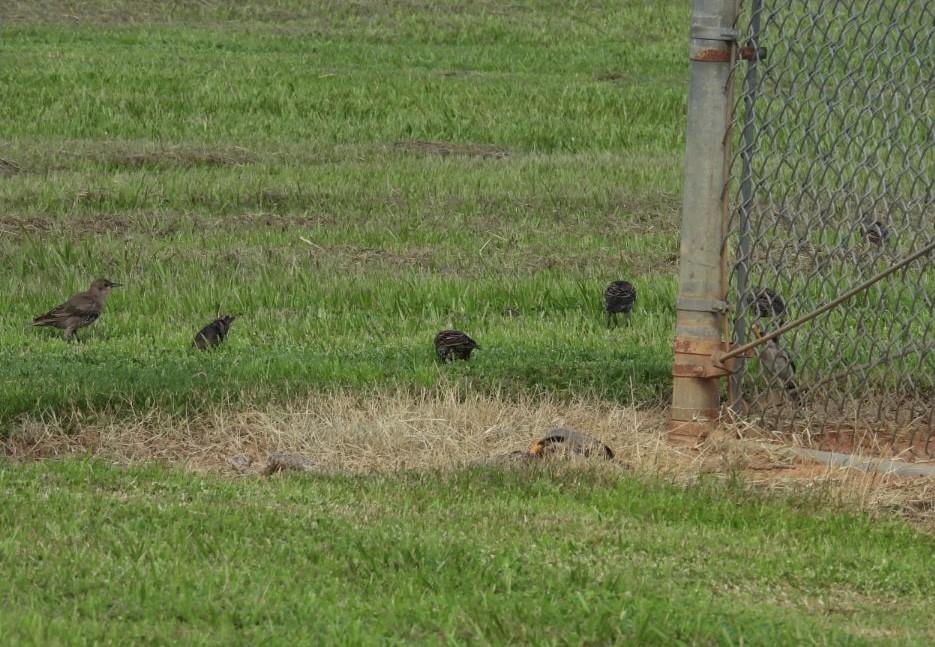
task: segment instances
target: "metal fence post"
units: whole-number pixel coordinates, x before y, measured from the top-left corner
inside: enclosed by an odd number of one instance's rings
[[[727,305],[725,301],[726,284],[725,248],[727,183],[730,148],[729,130],[732,98],[731,77],[734,44],[739,36],[735,28],[736,0],[694,0],[692,13],[687,124],[681,236],[679,287],[673,369],[673,389],[670,434],[675,440],[701,437],[718,417],[720,380],[727,374],[725,368],[714,363],[713,354],[726,348],[722,340]]]

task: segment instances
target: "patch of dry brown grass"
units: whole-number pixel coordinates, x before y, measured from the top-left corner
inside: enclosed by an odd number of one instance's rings
[[[744,482],[752,487],[778,493],[801,494],[816,493],[831,506],[855,507],[866,510],[895,512],[917,525],[935,531],[935,478],[923,476],[902,476],[885,470],[890,463],[882,457],[889,454],[873,451],[873,446],[850,443],[822,448],[855,459],[850,467],[811,459],[808,446],[800,438],[763,429],[752,423],[739,420],[725,423],[698,448],[697,461],[700,469],[716,473],[742,475]]]
[[[442,157],[455,156],[501,159],[511,156],[510,147],[488,144],[478,144],[462,143],[439,141],[411,140],[393,142],[391,146],[392,149],[409,153],[428,155],[437,155]]]
[[[476,394],[465,397],[452,390],[407,394],[360,395],[314,393],[289,405],[241,410],[219,405],[213,412],[196,416],[174,416],[155,410],[117,416],[105,413],[88,415],[79,420],[24,420],[15,424],[1,450],[14,459],[28,460],[86,453],[119,463],[149,461],[182,464],[194,470],[227,470],[230,459],[241,454],[258,461],[275,451],[304,455],[323,468],[378,471],[418,468],[454,468],[485,457],[531,447],[532,443],[554,427],[567,427],[593,435],[613,448],[622,463],[665,471],[674,465],[672,459],[678,452],[665,444],[663,410],[642,410],[606,402],[585,401],[566,403],[546,398],[507,400]]]
[[[935,529],[935,478],[910,478],[825,464],[789,453],[787,444],[750,441],[737,423],[724,425],[695,447],[676,446],[666,440],[668,413],[664,408],[641,409],[604,401],[583,400],[569,403],[543,398],[508,400],[478,394],[464,395],[450,389],[413,394],[391,393],[374,395],[313,393],[291,404],[241,410],[229,405],[220,405],[212,412],[195,416],[175,416],[156,410],[117,415],[98,413],[77,419],[23,420],[13,426],[0,451],[15,461],[86,455],[117,463],[153,462],[181,465],[194,471],[228,474],[259,473],[271,454],[279,452],[307,459],[319,470],[383,472],[410,469],[456,469],[482,459],[527,449],[552,428],[566,427],[592,435],[614,449],[616,466],[689,485],[701,478],[739,478],[754,489],[787,494],[816,494],[830,506],[856,507],[874,511],[895,511],[920,526]]]
[[[123,169],[160,167],[169,168],[177,167],[188,168],[203,166],[240,166],[257,162],[260,158],[248,149],[238,146],[214,146],[185,144],[161,145],[115,141],[111,142],[95,143],[86,142],[72,150],[58,150],[58,156],[66,160],[70,157],[114,166]]]

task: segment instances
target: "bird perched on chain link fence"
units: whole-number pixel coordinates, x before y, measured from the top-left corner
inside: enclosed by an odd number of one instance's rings
[[[743,300],[744,304],[749,308],[756,317],[763,319],[768,319],[777,322],[780,328],[784,323],[784,314],[786,310],[786,304],[780,295],[770,288],[758,287],[753,287],[745,296]]]
[[[63,303],[43,315],[36,317],[30,325],[35,326],[50,326],[58,328],[64,331],[64,340],[69,341],[73,338],[80,342],[76,331],[95,322],[99,317],[105,305],[109,289],[122,285],[104,278],[100,278],[93,281],[87,291],[76,294]]]
[[[226,337],[232,323],[236,318],[236,316],[226,315],[211,322],[196,333],[194,338],[193,345],[200,350],[206,350],[217,347]]]
[[[468,360],[473,350],[481,348],[474,340],[464,333],[458,330],[449,329],[441,331],[435,336],[434,345],[437,354],[440,360],[447,363],[451,363],[455,359]]]
[[[782,347],[777,338],[772,338],[757,347],[758,357],[760,364],[770,376],[772,381],[779,382],[783,387],[787,395],[796,403],[800,403],[800,396],[799,387],[796,381],[796,367],[788,350]],[[754,337],[759,340],[764,336],[757,324],[752,324],[751,329]]]
[[[618,313],[623,313],[629,325],[632,308],[636,302],[637,294],[636,289],[630,282],[623,280],[618,280],[610,283],[604,291],[604,306],[606,315],[607,327],[610,328],[612,323],[616,325]]]

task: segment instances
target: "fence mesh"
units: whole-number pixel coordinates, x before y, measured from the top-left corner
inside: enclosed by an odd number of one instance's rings
[[[738,60],[733,77],[738,98],[733,121],[734,155],[731,170],[731,216],[727,243],[730,261],[728,300],[732,306],[734,343],[744,343],[821,307],[876,274],[931,246],[935,237],[935,128],[935,1],[916,0],[742,0],[738,28],[747,60]],[[812,445],[837,448],[856,444],[882,452],[935,458],[933,419],[935,391],[935,252],[929,252],[826,312],[758,347],[739,363],[731,384],[735,409],[771,429]]]

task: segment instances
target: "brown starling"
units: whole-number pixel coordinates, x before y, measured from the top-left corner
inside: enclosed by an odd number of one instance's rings
[[[93,280],[88,290],[75,295],[62,304],[51,310],[45,314],[35,318],[31,325],[36,326],[53,326],[64,330],[64,338],[67,342],[74,337],[78,342],[77,330],[91,324],[98,319],[104,307],[109,290],[120,285],[104,278]]]
[[[226,337],[230,328],[231,324],[237,317],[228,314],[213,321],[197,332],[194,338],[193,345],[200,350],[206,350],[217,347]]]
[[[863,222],[860,227],[860,235],[868,242],[875,245],[883,245],[889,240],[889,233],[886,227],[880,220],[872,222]]]
[[[472,350],[481,348],[476,342],[463,332],[449,329],[439,332],[434,339],[434,346],[439,359],[447,363],[451,363],[455,359],[469,360]]]
[[[309,460],[301,456],[278,452],[274,452],[269,456],[267,465],[262,469],[262,474],[266,476],[270,476],[275,473],[291,470],[296,471],[311,471],[315,469],[315,464]]]
[[[795,378],[796,367],[788,351],[781,346],[775,337],[758,346],[758,358],[762,367],[769,373],[772,379],[779,382],[784,388],[787,394],[795,401],[799,402],[799,390]],[[754,324],[750,327],[755,338],[759,339],[763,336],[758,326]]]
[[[604,292],[604,303],[607,322],[607,326],[610,327],[612,322],[616,325],[616,317],[618,313],[623,313],[629,325],[631,311],[637,296],[636,290],[630,282],[622,280],[610,282]]]
[[[745,296],[743,300],[745,304],[751,309],[755,316],[762,318],[778,319],[778,323],[780,327],[784,324],[784,320],[782,316],[785,312],[786,308],[784,301],[775,291],[769,288],[757,287],[753,287]]]
[[[592,436],[566,428],[557,428],[552,430],[543,438],[532,445],[528,453],[533,456],[539,458],[551,455],[578,455],[586,457],[597,456],[608,459],[614,459],[614,452],[609,447]]]

